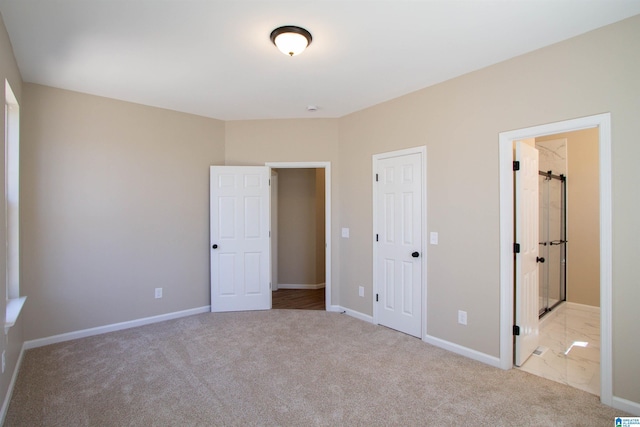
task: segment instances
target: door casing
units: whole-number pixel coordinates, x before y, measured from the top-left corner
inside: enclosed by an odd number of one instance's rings
[[[499,367],[506,370],[513,368],[513,345],[512,326],[514,325],[513,306],[514,299],[513,254],[514,235],[513,230],[513,141],[597,127],[599,132],[600,238],[600,304],[601,312],[600,329],[601,333],[600,368],[601,391],[600,398],[602,403],[612,406],[613,400],[612,379],[613,375],[612,360],[612,181],[611,127],[611,113],[606,113],[597,115],[499,133],[500,202],[500,350]]]
[[[378,254],[376,242],[376,227],[378,219],[378,214],[376,209],[377,203],[377,193],[375,184],[377,165],[379,160],[389,157],[395,157],[412,154],[420,154],[422,165],[421,188],[421,212],[422,230],[421,241],[422,253],[420,259],[422,272],[421,289],[422,300],[420,305],[421,309],[421,330],[420,337],[424,340],[426,336],[427,326],[426,322],[427,304],[427,247],[426,243],[427,227],[427,153],[426,146],[420,146],[416,147],[372,155],[372,198],[373,202],[372,206],[373,220],[372,241],[373,253],[372,264],[373,290],[372,294],[373,314],[373,323],[378,325],[378,306],[376,303],[374,295],[382,290],[376,276],[375,265]]]

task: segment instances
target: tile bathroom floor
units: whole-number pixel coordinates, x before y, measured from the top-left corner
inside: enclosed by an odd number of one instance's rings
[[[540,328],[540,338],[538,350],[543,352],[539,355],[535,353],[518,369],[558,382],[580,389],[599,396],[600,392],[600,312],[599,308],[570,303],[564,303],[541,319]]]

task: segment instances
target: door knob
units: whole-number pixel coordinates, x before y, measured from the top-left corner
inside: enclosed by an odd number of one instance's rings
[[[410,255],[415,258],[416,258],[420,256],[419,252],[415,251],[417,252],[414,252]]]
[[[217,244],[213,244],[212,247],[213,249],[217,249],[218,247],[218,245]]]
[[[536,262],[543,263],[545,262],[545,258],[543,257],[537,257],[536,260]]]

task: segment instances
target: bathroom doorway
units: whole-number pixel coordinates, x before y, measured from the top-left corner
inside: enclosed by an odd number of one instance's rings
[[[535,138],[535,146],[539,154],[539,258],[543,261],[538,264],[539,290],[539,304],[538,347],[520,368],[530,373],[584,390],[596,395],[600,395],[600,302],[599,182],[598,128],[587,129]]]
[[[501,304],[500,365],[504,370],[513,368],[515,323],[514,319],[514,290],[516,284],[514,278],[514,222],[513,217],[514,195],[513,168],[513,143],[520,140],[545,137],[573,131],[595,128],[598,133],[598,161],[599,175],[597,179],[599,190],[598,204],[599,210],[598,228],[599,232],[599,270],[600,336],[600,401],[608,406],[612,404],[612,260],[612,197],[611,184],[612,178],[611,155],[611,114],[602,114],[500,133],[499,138],[500,164],[500,250],[501,269],[500,278]],[[571,245],[566,250],[571,258],[574,243],[571,216],[568,217],[568,240]],[[570,169],[568,182],[576,181]],[[572,291],[569,285],[567,291],[567,299],[571,296]],[[568,276],[572,274],[573,270],[569,262]],[[566,214],[571,215],[570,204]],[[581,343],[577,343],[570,351]]]

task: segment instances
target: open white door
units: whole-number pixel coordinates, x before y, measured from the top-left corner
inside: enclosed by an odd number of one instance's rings
[[[515,311],[514,316],[515,322],[514,333],[515,337],[514,362],[516,366],[520,366],[528,359],[538,346],[539,338],[539,286],[538,281],[539,223],[538,164],[538,150],[522,141],[517,141],[515,158],[518,166],[515,170],[515,238],[516,242],[515,257]]]
[[[424,262],[423,243],[423,174],[424,152],[416,152],[408,153],[398,152],[374,156],[374,223],[376,238],[374,250],[374,280],[375,286],[374,311],[377,323],[420,338],[422,333],[422,286]]]
[[[258,310],[271,309],[270,270],[270,167],[224,166],[210,166],[210,173],[211,301],[211,312]]]

